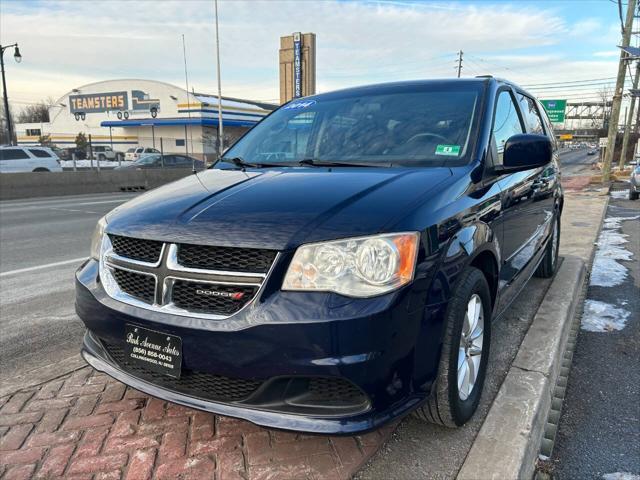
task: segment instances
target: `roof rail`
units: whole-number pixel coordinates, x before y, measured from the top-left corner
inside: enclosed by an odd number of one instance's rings
[[[485,74],[487,75],[478,75],[474,78],[494,78],[493,75]]]

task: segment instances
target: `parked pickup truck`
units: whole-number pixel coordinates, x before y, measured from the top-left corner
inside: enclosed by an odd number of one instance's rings
[[[470,420],[482,395],[494,324],[532,276],[549,277],[556,271],[563,199],[555,141],[550,122],[538,100],[513,83],[492,78],[402,82],[359,87],[292,100],[264,119],[232,146],[214,167],[144,194],[115,209],[99,221],[91,244],[91,257],[76,271],[76,309],[87,328],[81,354],[91,366],[141,391],[186,406],[246,419],[264,426],[317,433],[346,434],[370,430],[410,412],[425,420],[454,428]]]
[[[124,160],[124,153],[115,151],[109,146],[96,145],[92,147],[93,154],[93,158],[102,161],[120,161]]]

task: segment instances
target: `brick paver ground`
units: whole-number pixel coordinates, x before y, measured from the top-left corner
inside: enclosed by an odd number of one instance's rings
[[[0,476],[3,480],[35,478],[51,478],[107,480],[114,479],[245,479],[330,479],[349,478],[382,444],[395,427],[390,426],[375,432],[353,437],[310,436],[260,428],[248,422],[197,411],[149,397],[89,368],[85,367],[69,375],[0,399]]]
[[[591,175],[578,175],[580,176],[564,177],[562,179],[562,185],[565,190],[574,191],[579,191],[585,189],[590,184],[591,180]]]

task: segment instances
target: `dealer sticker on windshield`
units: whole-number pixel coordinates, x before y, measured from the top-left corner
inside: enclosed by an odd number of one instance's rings
[[[458,145],[444,145],[440,144],[436,146],[435,154],[438,155],[454,156],[458,156],[460,152],[460,146]]]

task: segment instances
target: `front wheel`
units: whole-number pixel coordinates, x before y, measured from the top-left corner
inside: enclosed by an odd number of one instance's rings
[[[544,256],[540,264],[534,273],[535,276],[541,278],[551,278],[554,274],[558,265],[558,257],[560,238],[560,217],[558,213],[554,222],[551,237],[546,246]]]
[[[633,186],[630,186],[629,191],[628,199],[631,200],[637,200],[639,197],[639,192],[635,190]]]
[[[485,277],[480,270],[470,267],[463,273],[454,290],[445,315],[445,331],[437,376],[426,403],[414,411],[414,415],[420,419],[433,423],[449,427],[461,426],[472,417],[479,403],[484,383],[489,353],[491,332],[491,302],[489,288]]]

